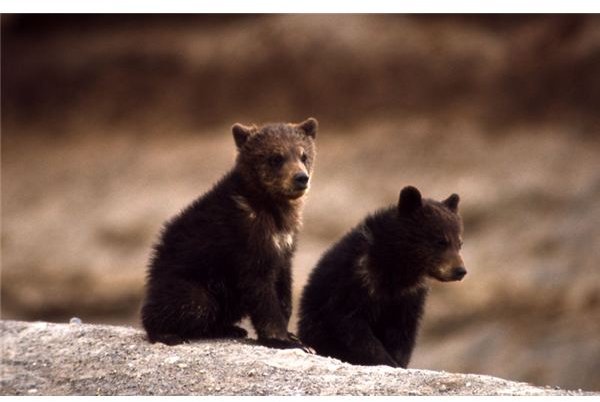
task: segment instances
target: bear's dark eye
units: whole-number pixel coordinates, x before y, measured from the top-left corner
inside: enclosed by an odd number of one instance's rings
[[[301,156],[301,161],[302,163],[306,163],[306,162],[308,159],[307,155],[305,154],[307,153],[303,153]]]
[[[445,248],[449,246],[450,244],[450,243],[447,239],[443,238],[442,238],[436,240],[436,245],[441,248]]]
[[[284,161],[284,157],[281,155],[273,155],[268,158],[268,163],[271,167],[276,168],[280,167],[283,163]]]

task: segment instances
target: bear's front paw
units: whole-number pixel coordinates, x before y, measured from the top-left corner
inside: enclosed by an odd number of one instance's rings
[[[243,338],[247,337],[248,334],[246,330],[240,327],[236,326],[230,326],[232,327],[225,328],[223,332],[223,337],[230,338]]]
[[[301,349],[307,353],[312,354],[316,354],[316,351],[312,348],[302,343],[298,336],[291,332],[288,332],[288,338],[292,341],[301,345],[302,345]]]
[[[314,354],[315,352],[312,348],[308,347],[301,342],[294,334],[288,333],[288,339],[268,338],[259,338],[258,342],[263,345],[269,347],[281,349],[291,349],[296,348],[300,349],[309,354]]]

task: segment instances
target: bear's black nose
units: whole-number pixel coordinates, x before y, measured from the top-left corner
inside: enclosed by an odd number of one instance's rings
[[[302,172],[297,174],[296,174],[293,179],[294,185],[297,190],[302,190],[306,189],[308,185],[309,177],[306,173]]]
[[[455,280],[460,280],[465,276],[467,272],[465,268],[463,267],[456,267],[452,269],[452,278]]]

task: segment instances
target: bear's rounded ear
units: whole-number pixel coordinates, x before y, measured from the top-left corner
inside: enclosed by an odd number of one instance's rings
[[[400,193],[398,205],[398,210],[400,215],[410,215],[418,209],[422,207],[422,198],[421,194],[418,189],[412,186],[404,187]]]
[[[235,123],[231,128],[236,146],[238,149],[242,147],[250,136],[251,136],[255,128],[251,127],[245,126],[239,123]]]
[[[312,138],[316,138],[316,134],[318,129],[318,121],[314,118],[311,117],[296,125],[301,130],[308,136]]]
[[[448,198],[443,201],[443,204],[451,210],[451,211],[456,213],[458,210],[458,204],[460,200],[460,199],[459,195],[454,193],[455,194],[450,195]]]

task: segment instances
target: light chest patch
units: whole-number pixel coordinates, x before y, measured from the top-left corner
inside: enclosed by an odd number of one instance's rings
[[[282,251],[290,249],[292,247],[294,239],[293,234],[288,232],[283,232],[272,235],[272,241],[275,248],[276,249],[281,252]]]

